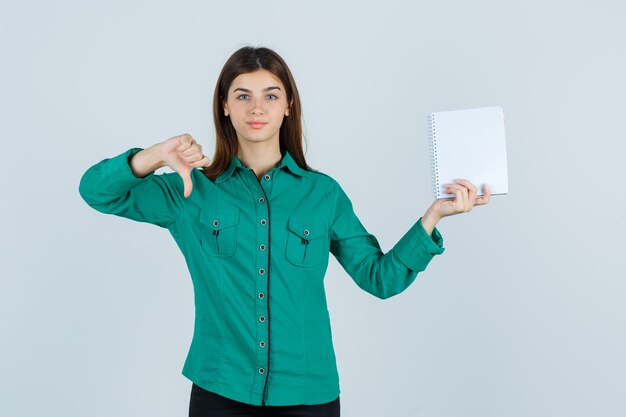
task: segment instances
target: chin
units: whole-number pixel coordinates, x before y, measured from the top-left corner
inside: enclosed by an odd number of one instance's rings
[[[266,137],[259,138],[251,137],[244,137],[243,140],[245,142],[255,143],[266,142],[270,140],[270,138]]]

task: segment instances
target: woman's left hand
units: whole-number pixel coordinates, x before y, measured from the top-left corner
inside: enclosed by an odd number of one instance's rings
[[[471,211],[474,206],[488,204],[490,197],[490,190],[488,184],[483,184],[483,196],[476,198],[476,188],[470,181],[459,179],[452,184],[445,184],[445,192],[449,194],[454,194],[456,198],[440,198],[435,200],[428,209],[422,218],[422,225],[429,235],[431,234],[435,226],[443,217]]]
[[[488,204],[490,197],[490,190],[488,184],[483,184],[483,196],[477,197],[477,188],[470,182],[463,179],[459,179],[451,184],[444,184],[444,192],[450,194],[454,194],[456,198],[443,198],[435,200],[431,207],[432,211],[440,218],[448,216],[471,211],[474,206]]]

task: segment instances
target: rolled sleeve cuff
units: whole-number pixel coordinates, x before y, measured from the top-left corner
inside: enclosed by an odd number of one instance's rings
[[[396,244],[392,249],[403,263],[412,270],[419,271],[423,271],[434,256],[442,253],[446,250],[443,246],[443,237],[435,226],[431,235],[428,234],[421,223],[421,217],[405,234]]]
[[[113,178],[116,180],[109,183],[110,186],[114,186],[115,190],[110,190],[114,192],[116,191],[123,192],[144,181],[154,175],[154,171],[143,177],[136,177],[132,172],[129,162],[129,158],[144,149],[142,148],[132,148],[110,159],[106,165],[104,165],[102,173],[105,179]]]

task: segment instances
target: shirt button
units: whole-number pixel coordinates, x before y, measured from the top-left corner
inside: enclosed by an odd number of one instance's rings
[[[269,181],[271,177],[269,177],[271,176],[266,174],[264,177],[265,180],[268,181]]]
[[[306,229],[303,231],[304,234],[308,236],[310,232],[308,231],[310,230]]]
[[[263,244],[261,244],[259,248],[260,248],[261,251],[264,251],[266,248],[267,247]]]
[[[267,223],[266,219],[262,219],[260,222],[261,225],[265,225]]]
[[[265,371],[264,368],[259,368],[259,372],[260,374],[264,374]]]
[[[214,220],[213,222],[213,226],[217,226],[219,225],[219,221],[218,220]]]
[[[265,322],[265,317],[264,316],[260,316],[259,318],[260,322]]]
[[[259,203],[264,203],[265,199],[262,197],[261,196],[258,200]]]
[[[262,299],[264,298],[264,293],[259,293],[258,296],[261,300]]]
[[[267,345],[266,344],[264,341],[260,341],[262,342],[259,342],[259,345],[262,349],[263,348]]]

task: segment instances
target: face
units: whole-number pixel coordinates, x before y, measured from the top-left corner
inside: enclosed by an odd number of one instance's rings
[[[279,130],[285,116],[289,114],[286,91],[281,81],[266,69],[260,69],[250,73],[241,74],[234,79],[229,88],[227,100],[223,102],[224,114],[229,117],[237,133],[238,141],[255,143],[262,142],[274,142],[278,147],[279,139]]]

